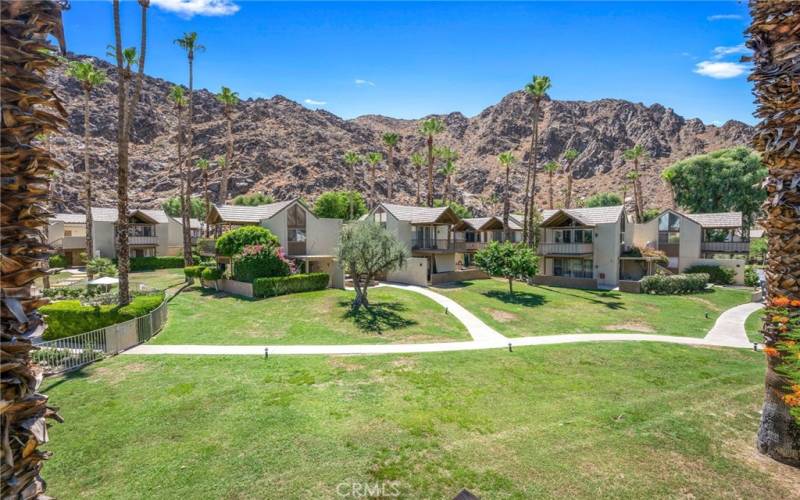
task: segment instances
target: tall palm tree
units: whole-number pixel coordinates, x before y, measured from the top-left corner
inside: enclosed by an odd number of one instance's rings
[[[446,205],[450,191],[452,177],[455,173],[457,168],[455,162],[458,158],[458,153],[448,147],[434,148],[434,156],[443,162],[443,164],[437,172],[445,177],[445,186],[442,199]]]
[[[382,139],[383,143],[386,147],[387,155],[387,198],[390,203],[393,199],[394,163],[394,152],[396,149],[400,138],[397,133],[388,132],[383,134]]]
[[[364,158],[369,165],[370,171],[370,208],[376,206],[375,187],[376,167],[384,157],[380,152],[369,152]]]
[[[765,217],[761,222],[768,241],[767,296],[771,307],[767,308],[762,329],[766,346],[767,357],[765,397],[757,439],[759,451],[779,461],[800,467],[800,406],[795,398],[800,397],[800,350],[796,343],[800,313],[800,282],[797,271],[800,267],[800,213],[796,210],[800,203],[797,181],[800,176],[800,144],[785,131],[797,130],[797,117],[800,113],[797,85],[800,75],[797,64],[798,16],[797,3],[789,0],[750,1],[751,21],[747,46],[753,50],[753,70],[749,79],[754,82],[754,92],[758,106],[755,114],[761,119],[752,141],[769,170],[765,184],[768,195],[763,206]]]
[[[641,222],[641,217],[637,208],[637,201],[639,197],[638,185],[638,181],[640,174],[634,171],[631,171],[626,174],[626,179],[630,184],[632,188],[634,195],[634,213],[636,217],[636,222]],[[623,204],[625,203],[624,196],[623,198]]]
[[[83,61],[73,61],[68,64],[67,75],[79,81],[84,95],[84,175],[85,203],[86,255],[88,260],[93,257],[93,219],[91,210],[93,197],[92,192],[92,179],[89,156],[90,146],[90,133],[89,126],[91,93],[94,88],[106,82],[106,73],[96,68],[90,60]],[[87,276],[89,280],[93,279],[91,268],[87,266]]]
[[[536,165],[538,153],[538,131],[540,116],[541,101],[551,87],[550,77],[534,75],[530,83],[526,84],[524,91],[533,98],[532,128],[532,133],[530,147],[527,161],[525,189],[523,224],[523,240],[529,245],[534,244],[535,236],[533,233],[534,207],[534,200],[536,188]]]
[[[193,153],[193,66],[195,53],[204,51],[205,47],[197,43],[198,35],[196,32],[187,32],[180,38],[173,42],[186,51],[188,63],[188,108],[186,142],[187,146],[187,153],[185,161],[190,165]],[[185,189],[186,195],[184,209],[182,212],[184,255],[185,266],[189,266],[193,265],[193,259],[191,249],[191,236],[189,216],[189,204],[192,191],[191,184],[191,172],[187,172]]]
[[[185,265],[192,265],[187,263],[192,262],[191,239],[186,237],[186,230],[190,223],[190,193],[188,190],[188,180],[189,174],[182,148],[185,139],[183,118],[188,101],[183,87],[174,84],[171,89],[168,97],[174,106],[178,120],[177,135],[176,141],[177,147],[177,163],[180,180],[180,191],[179,195],[181,211],[181,216],[183,240],[183,255]]]
[[[648,153],[641,144],[636,144],[634,147],[624,151],[623,156],[625,160],[632,161],[634,166],[633,172],[636,174],[633,178],[634,190],[634,195],[636,222],[640,223],[643,222],[643,207],[641,183],[639,179],[640,177],[639,163],[640,159],[646,158]]]
[[[677,210],[677,206],[676,195],[674,186],[673,182],[675,177],[675,171],[670,169],[662,170],[661,178],[667,186],[669,188],[671,200],[671,207],[673,210]]]
[[[0,317],[0,349],[2,353],[2,473],[0,477],[0,489],[4,498],[45,498],[46,485],[40,473],[48,454],[37,448],[48,440],[46,418],[62,421],[40,390],[43,370],[33,359],[32,337],[43,328],[44,319],[36,309],[48,302],[35,290],[34,281],[43,275],[49,251],[42,228],[47,226],[47,190],[41,189],[42,179],[48,178],[52,171],[64,168],[40,145],[35,145],[35,135],[55,132],[66,124],[66,113],[46,77],[46,72],[58,64],[53,47],[48,41],[50,34],[58,38],[64,51],[60,1],[0,1],[2,61],[2,89],[0,107],[3,111],[0,144],[2,148],[2,186],[0,190],[0,225],[2,229],[2,295],[3,313]]]
[[[139,0],[141,11],[141,28],[139,58],[137,63],[137,75],[133,94],[129,99],[128,92],[128,84],[131,77],[132,60],[135,53],[131,48],[124,49],[122,44],[119,0],[114,0],[113,9],[115,40],[115,50],[118,78],[118,151],[117,156],[118,166],[117,199],[118,197],[116,234],[119,305],[126,305],[130,302],[129,281],[128,209],[129,147],[133,117],[141,95],[145,61],[147,38],[147,10],[151,0]]]
[[[343,162],[347,165],[349,174],[349,191],[348,195],[349,199],[349,213],[350,219],[353,219],[355,214],[354,200],[353,196],[356,189],[355,178],[355,165],[362,161],[362,156],[353,151],[347,151],[343,157]]]
[[[228,189],[229,170],[233,165],[233,135],[232,131],[233,109],[239,101],[239,96],[237,92],[233,92],[229,87],[222,86],[220,91],[216,96],[217,100],[223,104],[223,110],[227,125],[227,141],[225,157],[225,161],[220,164],[221,172],[221,178],[218,203],[225,204],[227,199]]]
[[[210,162],[206,159],[201,157],[196,161],[195,166],[200,170],[202,174],[204,194],[205,211],[207,215],[210,211],[210,200],[208,186],[208,171],[210,166]],[[206,225],[206,237],[208,237],[208,228]]]
[[[419,132],[426,137],[427,149],[428,180],[427,185],[427,206],[433,207],[433,183],[434,161],[433,144],[434,146],[434,136],[445,131],[445,126],[443,122],[436,118],[430,118],[420,123]]]
[[[552,209],[554,208],[554,174],[558,169],[560,165],[556,162],[551,160],[543,165],[543,169],[548,175],[548,200],[549,208]]]
[[[421,203],[421,171],[422,167],[425,163],[425,158],[420,152],[414,152],[410,158],[411,162],[415,169],[416,189],[416,194],[415,205],[419,206]]]
[[[511,232],[509,223],[510,211],[510,172],[512,165],[517,161],[512,152],[508,151],[498,155],[498,161],[505,170],[505,184],[503,206],[503,219],[504,237],[505,241],[511,241]]]
[[[579,155],[579,151],[571,147],[564,152],[563,157],[566,162],[565,171],[566,182],[565,203],[565,208],[571,208],[572,200],[573,170],[574,163]]]

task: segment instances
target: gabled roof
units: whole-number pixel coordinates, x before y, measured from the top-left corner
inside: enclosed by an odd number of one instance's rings
[[[623,205],[619,206],[584,208],[545,210],[543,212],[542,225],[548,225],[560,219],[565,216],[590,227],[600,224],[612,224],[618,221],[623,212]]]
[[[462,219],[460,223],[454,229],[458,231],[463,231],[469,229],[477,231],[483,231],[498,228],[502,229],[503,225],[502,217],[496,216],[490,216],[492,217],[470,218]],[[521,230],[522,228],[511,215],[509,217],[509,226],[511,230]]]
[[[129,211],[130,216],[134,216],[138,215],[154,223],[169,223],[170,219],[163,210],[134,209]],[[117,223],[118,208],[92,207],[92,220],[98,222],[106,222]],[[51,221],[61,222],[75,224],[86,224],[86,219],[85,214],[57,213],[51,219]]]
[[[154,220],[158,223],[165,224],[169,223],[170,219],[167,215],[163,210],[146,210],[142,209],[137,211],[144,214]]]
[[[457,223],[461,220],[449,207],[421,207],[381,203],[378,207],[383,207],[386,211],[392,214],[396,219],[414,224]]]
[[[698,223],[701,227],[708,228],[742,228],[742,212],[725,212],[723,213],[688,214],[684,214],[686,217]]]
[[[297,199],[288,200],[264,205],[254,206],[220,205],[213,205],[208,218],[209,223],[215,224],[219,223],[240,224],[258,224],[261,220],[269,219],[296,201]]]
[[[191,229],[201,229],[202,225],[200,220],[195,218],[190,218],[189,220]]]

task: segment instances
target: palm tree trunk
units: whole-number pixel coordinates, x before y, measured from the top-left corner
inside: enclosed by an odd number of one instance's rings
[[[797,211],[800,197],[796,182],[800,174],[800,146],[796,141],[784,140],[785,131],[796,129],[796,117],[800,111],[800,100],[797,96],[797,83],[800,79],[796,57],[800,40],[796,28],[800,23],[800,13],[794,0],[750,1],[751,19],[747,46],[754,51],[752,59],[754,64],[750,80],[756,82],[754,91],[758,104],[756,114],[761,120],[752,141],[768,170],[766,182],[767,198],[762,208],[767,216],[762,222],[768,242],[767,296],[773,307],[767,308],[762,329],[768,352],[765,383],[765,399],[756,443],[759,451],[781,462],[800,467],[800,422],[796,414],[792,415],[786,398],[792,384],[800,384],[795,370],[793,379],[780,369],[797,369],[797,355],[787,344],[797,332],[797,326],[784,329],[776,316],[787,316],[795,325],[800,315],[800,308],[789,305],[779,308],[774,301],[780,296],[790,300],[800,300],[800,243],[797,236],[800,232],[800,215]]]
[[[427,203],[428,207],[433,207],[433,166],[434,162],[433,153],[433,136],[429,134],[427,141],[427,158],[428,166]]]
[[[421,204],[421,168],[417,166],[416,171],[416,198],[415,205],[418,206]]]
[[[349,167],[350,186],[350,190],[348,198],[349,204],[349,216],[350,220],[354,219],[354,203],[355,181],[355,167],[352,163]]]
[[[565,207],[567,209],[571,208],[572,194],[572,163],[571,161],[567,163],[566,178],[566,184]]]
[[[554,208],[554,196],[553,181],[554,177],[552,171],[548,172],[548,184],[549,208],[552,209]]]
[[[183,254],[185,266],[193,266],[193,260],[191,242],[190,218],[191,198],[192,189],[191,186],[191,163],[193,155],[193,56],[190,51],[188,57],[189,79],[188,106],[187,135],[187,154],[184,160],[186,164],[184,186],[184,195],[182,209],[182,218]]]
[[[388,168],[387,197],[388,201],[391,202],[393,201],[393,178],[394,174],[393,157],[393,151],[394,147],[388,147],[388,163],[387,170]]]
[[[370,166],[370,208],[376,207],[375,190],[375,175],[376,167],[373,163]]]
[[[117,160],[118,164],[117,181],[117,192],[118,202],[117,207],[116,248],[119,285],[118,292],[118,303],[123,306],[130,302],[128,279],[129,265],[128,224],[128,196],[127,192],[128,182],[128,138],[126,133],[127,95],[127,71],[123,65],[120,14],[119,0],[114,0],[113,7],[118,82],[118,143]]]
[[[526,172],[523,223],[523,240],[527,245],[531,245],[533,240],[531,233],[531,228],[532,224],[528,221],[532,219],[533,191],[535,191],[535,170],[538,136],[538,128],[539,110],[540,102],[538,98],[534,98],[533,111],[533,127]],[[533,180],[533,186],[531,186],[531,180]]]
[[[643,222],[642,197],[642,192],[640,180],[639,166],[638,159],[634,159],[634,170],[636,174],[634,181],[635,206],[637,222],[639,223]]]
[[[86,244],[86,254],[87,262],[92,259],[94,255],[93,244],[92,188],[92,178],[90,169],[89,148],[90,135],[89,132],[89,118],[90,90],[87,86],[84,90],[84,160],[85,204],[85,228],[86,234],[85,238]],[[90,267],[87,266],[87,279],[92,280],[94,275],[90,271]]]
[[[233,150],[232,118],[230,110],[226,110],[227,132],[227,140],[225,160],[225,165],[223,169],[220,190],[219,203],[223,205],[226,203],[228,194],[228,178],[231,166],[232,166]]]
[[[505,241],[510,241],[511,237],[511,233],[509,224],[510,210],[510,166],[506,165],[505,185],[503,209],[503,219],[504,237]]]
[[[204,192],[205,204],[206,214],[210,213],[210,201],[208,187],[208,174],[207,170],[204,170],[203,173]],[[205,236],[208,237],[209,235],[208,225],[206,225],[206,229]]]

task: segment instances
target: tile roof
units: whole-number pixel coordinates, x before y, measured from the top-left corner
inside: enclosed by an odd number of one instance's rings
[[[701,227],[710,228],[738,228],[742,227],[742,212],[725,212],[723,213],[686,214],[684,214],[686,217],[698,223]]]
[[[292,199],[284,201],[258,206],[217,205],[211,209],[216,211],[221,219],[222,223],[258,223],[262,220],[270,218],[296,200]]]
[[[167,215],[163,210],[150,210],[140,209],[138,211],[155,220],[159,223],[164,224],[169,223],[170,219]]]
[[[190,218],[189,220],[190,224],[190,228],[195,229],[201,229],[202,225],[200,220],[195,218]]]
[[[474,230],[479,230],[491,221],[495,220],[502,225],[502,216],[492,216],[490,217],[468,218],[462,219],[462,222],[470,226]],[[517,221],[514,216],[510,214],[509,217],[509,225],[511,230],[521,230],[522,226]]]
[[[102,222],[107,222],[116,223],[118,212],[116,208],[92,207],[92,217],[93,221]],[[81,224],[85,224],[85,214],[58,213],[53,215],[52,221],[58,221],[66,223]],[[130,214],[140,212],[146,216],[160,223],[168,223],[170,219],[163,210],[131,209]]]
[[[618,221],[622,213],[624,206],[620,206],[584,208],[560,209],[550,209],[542,211],[542,223],[550,219],[556,214],[560,212],[565,213],[572,218],[586,225],[592,225],[614,223]]]
[[[447,207],[420,207],[382,203],[381,205],[396,218],[401,221],[405,221],[414,224],[420,224],[433,223],[437,222],[442,215],[450,209]]]

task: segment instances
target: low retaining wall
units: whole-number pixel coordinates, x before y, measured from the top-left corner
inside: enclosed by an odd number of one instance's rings
[[[218,288],[219,290],[233,295],[237,295],[252,298],[254,297],[253,287],[252,283],[243,282],[234,280],[225,279],[217,280]],[[213,281],[207,284],[213,287]]]
[[[477,269],[468,269],[470,270],[465,270],[442,273],[431,274],[430,283],[433,285],[457,281],[473,280],[478,279],[486,279],[490,277],[487,274]]]
[[[404,266],[397,270],[387,273],[386,279],[391,282],[422,286],[427,286],[427,276],[428,262],[426,258],[415,257],[411,257],[406,260]]]
[[[621,280],[618,282],[619,286],[619,290],[622,292],[633,293],[637,294],[641,293],[641,281],[635,280]]]
[[[532,278],[533,283],[539,285],[586,289],[596,289],[598,288],[596,279],[588,278],[576,278],[557,276],[552,276],[538,275]]]

